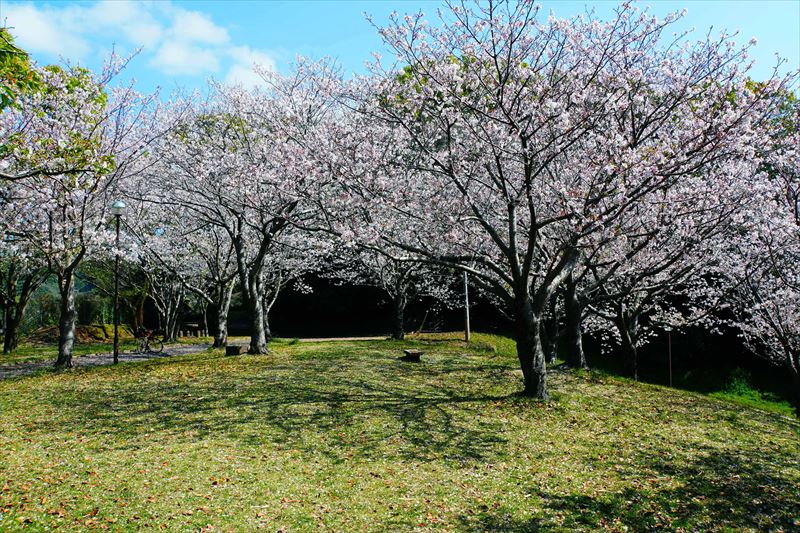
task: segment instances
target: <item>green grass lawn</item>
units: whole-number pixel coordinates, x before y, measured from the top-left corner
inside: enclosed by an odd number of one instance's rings
[[[800,529],[800,425],[791,417],[704,396],[615,378],[602,373],[554,371],[549,377],[553,400],[545,404],[516,396],[521,383],[511,342],[481,334],[470,349],[455,340],[423,341],[275,342],[272,355],[224,357],[219,351],[138,363],[19,378],[0,383],[0,530],[88,529],[247,530],[505,530],[688,529]],[[425,350],[422,364],[400,362],[401,348],[415,344]]]

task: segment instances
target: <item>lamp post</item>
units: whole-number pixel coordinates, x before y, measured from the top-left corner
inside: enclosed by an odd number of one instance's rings
[[[120,223],[121,217],[127,205],[123,201],[118,200],[111,205],[111,211],[115,218],[116,233],[115,248],[115,271],[114,294],[114,330],[113,353],[113,363],[118,364],[119,346],[119,334],[118,330],[119,324],[119,269],[120,259],[119,255],[120,227]]]
[[[469,344],[471,335],[470,328],[469,300],[468,281],[468,276],[466,270],[463,274],[464,302],[465,308],[465,313],[464,317],[465,321],[465,341]]]

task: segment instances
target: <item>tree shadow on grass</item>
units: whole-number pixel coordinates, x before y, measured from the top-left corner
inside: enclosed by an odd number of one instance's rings
[[[645,531],[684,529],[698,531],[741,529],[800,531],[800,484],[780,468],[781,462],[766,454],[751,458],[740,453],[704,447],[695,451],[693,459],[683,462],[665,461],[654,455],[643,456],[636,460],[640,466],[635,476],[625,480],[628,486],[619,492],[598,496],[558,493],[536,488],[530,491],[541,498],[542,511],[538,517],[521,522],[502,509],[476,516],[462,515],[461,521],[464,528],[494,531],[540,531],[549,529],[591,531],[602,529]]]
[[[158,362],[145,363],[138,370],[142,379],[117,380],[113,388],[83,388],[76,390],[70,401],[79,408],[48,421],[48,432],[107,434],[116,447],[137,447],[137,436],[160,434],[196,441],[211,437],[223,437],[254,446],[269,444],[327,456],[335,462],[358,456],[384,456],[422,461],[433,460],[479,461],[503,447],[502,425],[490,417],[480,416],[485,403],[510,400],[507,394],[482,394],[479,386],[457,388],[460,383],[498,377],[480,378],[485,370],[465,364],[460,379],[453,380],[454,365],[408,365],[392,359],[378,360],[327,358],[288,363],[264,358],[254,365],[212,371],[214,364],[226,365],[231,360],[209,356],[200,361],[168,362],[174,365],[194,365],[199,379],[148,378],[149,370],[157,369]]]

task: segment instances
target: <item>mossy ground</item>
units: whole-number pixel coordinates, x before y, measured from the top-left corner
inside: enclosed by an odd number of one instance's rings
[[[470,530],[723,529],[800,529],[800,425],[791,417],[696,394],[623,380],[602,373],[554,371],[548,376],[553,398],[547,404],[519,397],[520,379],[512,344],[507,339],[478,335],[471,347],[450,338],[408,341],[274,342],[271,355],[225,357],[220,351],[107,367],[44,374],[0,382],[0,529],[88,528],[194,530]],[[400,362],[402,348],[420,345],[425,352],[422,364]]]

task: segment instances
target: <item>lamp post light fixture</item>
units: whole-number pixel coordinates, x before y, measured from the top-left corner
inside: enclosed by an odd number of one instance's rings
[[[116,239],[115,242],[115,271],[114,300],[113,304],[114,310],[114,330],[113,353],[113,363],[118,364],[119,348],[119,273],[120,255],[119,251],[120,233],[120,220],[127,206],[122,200],[116,200],[111,207],[111,212],[115,218]]]

